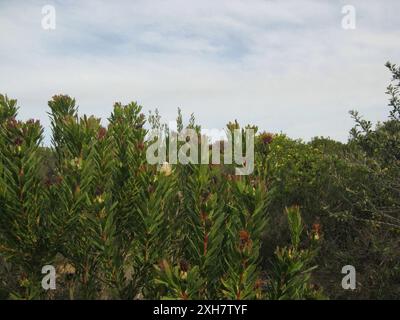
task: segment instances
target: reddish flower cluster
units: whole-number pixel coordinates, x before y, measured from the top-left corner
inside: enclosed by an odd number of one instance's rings
[[[273,141],[274,135],[271,133],[267,133],[265,132],[260,135],[260,138],[263,144],[267,145],[271,143]]]
[[[180,271],[181,270],[183,272],[187,272],[189,269],[189,265],[188,261],[187,261],[183,259],[179,262]]]
[[[22,138],[18,137],[14,140],[15,147],[16,146],[21,146],[23,142]]]
[[[49,177],[45,178],[44,183],[45,186],[49,188],[54,185],[60,185],[62,181],[62,177],[58,175],[54,177]]]
[[[318,223],[314,223],[312,227],[311,233],[313,241],[314,240],[319,240],[321,235],[321,225]]]
[[[208,216],[206,212],[202,211],[201,213],[200,211],[200,218],[202,223],[205,224],[205,223],[208,219]]]
[[[137,145],[137,149],[141,151],[143,151],[145,147],[143,142],[139,142]]]
[[[241,230],[239,233],[240,245],[240,250],[243,250],[247,248],[251,248],[252,242],[250,238],[250,234],[249,232],[245,230]]]
[[[239,237],[241,242],[246,243],[249,241],[250,237],[249,232],[245,230],[241,230],[239,233]]]
[[[144,173],[145,173],[147,169],[147,165],[145,164],[141,164],[139,167],[139,172]]]
[[[28,125],[40,125],[40,121],[38,120],[30,119],[25,123]]]
[[[208,233],[206,233],[203,240],[203,255],[205,256],[207,255],[208,243],[209,237]]]
[[[97,138],[99,140],[103,140],[107,132],[107,129],[103,127],[100,127],[98,131]]]
[[[18,125],[18,123],[15,118],[10,118],[9,120],[8,118],[7,124],[7,128],[8,130],[15,129]]]
[[[159,267],[161,271],[165,271],[168,267],[168,262],[164,259],[158,262],[158,267]]]

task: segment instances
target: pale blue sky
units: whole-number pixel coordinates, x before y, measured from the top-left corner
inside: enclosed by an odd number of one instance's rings
[[[0,91],[19,100],[21,118],[38,118],[48,127],[47,102],[53,94],[63,93],[76,97],[82,113],[95,114],[105,119],[109,116],[114,101],[137,101],[144,106],[146,112],[158,108],[166,122],[175,118],[177,107],[181,107],[187,116],[193,111],[204,128],[222,128],[227,122],[236,118],[243,124],[251,123],[271,132],[286,132],[290,137],[307,139],[321,135],[345,141],[352,123],[347,110],[356,109],[367,118],[376,121],[385,119],[388,112],[385,89],[391,77],[384,66],[387,60],[400,64],[400,0],[356,0],[352,1],[314,0],[213,0],[191,1],[186,0],[92,1],[14,1],[0,0]],[[341,28],[342,8],[345,4],[354,5],[357,11],[357,30],[345,30]],[[56,30],[46,31],[41,28],[42,6],[52,4],[56,10]]]

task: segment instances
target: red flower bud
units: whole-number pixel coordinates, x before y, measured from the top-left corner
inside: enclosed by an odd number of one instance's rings
[[[97,138],[99,140],[103,140],[107,132],[107,131],[104,127],[100,127],[98,131]]]

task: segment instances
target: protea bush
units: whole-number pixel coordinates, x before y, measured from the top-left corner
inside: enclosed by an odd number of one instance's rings
[[[302,298],[311,297],[307,286],[310,278],[302,276],[298,279],[298,273],[309,271],[311,254],[298,252],[299,239],[285,250],[293,250],[293,261],[285,251],[278,250],[275,269],[263,271],[260,254],[262,241],[268,221],[267,205],[269,189],[265,161],[257,161],[255,175],[236,177],[229,165],[149,165],[146,160],[146,149],[149,143],[146,139],[147,127],[160,126],[158,114],[146,118],[138,104],[115,104],[107,127],[103,127],[99,118],[78,115],[75,99],[64,95],[54,96],[49,103],[52,134],[50,148],[43,145],[43,128],[38,121],[31,120],[24,122],[17,120],[17,102],[0,95],[1,130],[0,187],[0,261],[3,274],[8,274],[0,282],[2,295],[6,298],[33,299],[231,299]],[[41,270],[43,265],[54,265],[57,271],[57,289],[46,291],[41,286]],[[256,159],[265,159],[274,135],[264,133],[258,138]],[[293,234],[299,237],[299,220],[288,219]],[[201,133],[192,116],[189,126]],[[183,130],[182,116],[179,111],[178,130]],[[282,290],[285,285],[291,290]]]

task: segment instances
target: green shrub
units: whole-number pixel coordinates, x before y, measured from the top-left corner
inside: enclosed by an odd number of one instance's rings
[[[353,111],[356,123],[346,144],[323,138],[315,138],[309,142],[291,139],[283,134],[259,133],[255,141],[255,170],[251,176],[234,176],[234,165],[148,165],[145,152],[151,142],[146,139],[148,126],[166,133],[168,144],[171,138],[157,111],[146,119],[138,103],[115,104],[106,128],[96,117],[79,116],[75,100],[65,95],[54,96],[49,103],[52,134],[52,147],[43,147],[43,129],[37,121],[30,120],[25,122],[17,120],[17,101],[0,96],[0,298],[37,299],[301,299],[340,298],[395,298],[399,296],[400,258],[399,254],[400,176],[400,115],[399,96],[400,68],[388,63],[394,81],[388,88],[391,109],[388,120],[374,127]],[[52,263],[57,269],[57,290],[45,292],[41,287],[41,267]],[[357,269],[357,289],[352,292],[341,289],[341,268],[349,263]],[[200,135],[200,128],[192,115],[186,127],[178,110],[178,132],[192,127]],[[227,130],[241,129],[236,120],[227,124]]]

